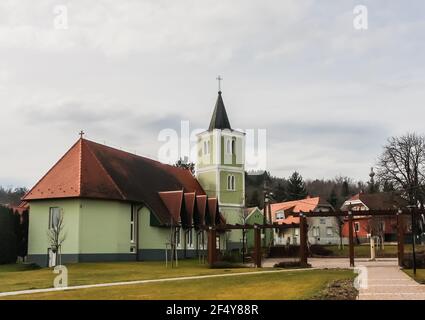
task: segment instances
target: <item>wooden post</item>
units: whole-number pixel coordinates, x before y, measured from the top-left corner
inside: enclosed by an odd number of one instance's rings
[[[212,227],[210,227],[208,231],[208,262],[211,267],[214,263],[215,263],[217,259],[216,240],[216,230]]]
[[[397,230],[398,250],[398,261],[399,267],[403,267],[404,253],[404,223],[402,215],[401,217],[401,214],[400,210],[397,214]]]
[[[307,232],[306,217],[302,214],[300,214],[300,262],[301,266],[307,266],[308,263],[307,258]]]
[[[261,247],[261,230],[258,226],[254,226],[254,243],[255,241],[254,250],[254,255],[255,263],[256,267],[261,268],[262,263],[261,260],[262,256]]]
[[[350,267],[354,267],[354,248],[353,229],[353,216],[351,211],[348,212],[349,231],[349,251]]]

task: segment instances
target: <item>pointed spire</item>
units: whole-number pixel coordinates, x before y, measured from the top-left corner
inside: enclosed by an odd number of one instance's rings
[[[231,129],[230,123],[228,118],[224,104],[222,97],[222,93],[223,92],[219,91],[217,101],[215,107],[208,130],[211,131],[214,129]]]

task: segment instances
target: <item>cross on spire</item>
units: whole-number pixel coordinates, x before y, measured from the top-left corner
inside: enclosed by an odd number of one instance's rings
[[[220,75],[215,79],[218,80],[218,89],[221,94],[221,82],[223,79]]]
[[[83,137],[85,133],[82,129],[79,133],[80,137],[80,139],[83,139]]]

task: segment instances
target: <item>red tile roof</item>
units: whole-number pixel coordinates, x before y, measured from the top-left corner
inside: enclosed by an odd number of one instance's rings
[[[28,201],[43,199],[72,198],[78,197],[85,198],[115,200],[143,203],[149,207],[162,223],[166,224],[170,223],[170,214],[176,218],[177,203],[165,196],[165,203],[158,192],[175,191],[181,194],[194,192],[198,195],[205,195],[204,191],[197,180],[193,177],[189,170],[179,168],[168,165],[143,157],[132,154],[84,139],[79,139],[71,148],[24,197],[23,200]],[[170,201],[174,203],[170,209]]]
[[[310,197],[305,199],[291,201],[271,204],[272,221],[281,224],[288,224],[294,223],[299,224],[299,218],[287,215],[291,213],[306,212],[315,211],[317,207],[322,206],[327,206],[333,208],[327,201],[319,197]],[[276,215],[277,212],[283,210],[286,218],[277,220]]]
[[[399,208],[404,207],[408,205],[408,201],[404,199],[396,193],[392,192],[382,192],[378,193],[370,194],[360,193],[353,196],[344,203],[343,207],[348,202],[352,201],[359,200],[364,204],[371,210],[390,210]]]

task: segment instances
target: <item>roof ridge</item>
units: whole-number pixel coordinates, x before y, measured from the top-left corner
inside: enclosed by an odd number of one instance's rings
[[[109,173],[105,168],[94,152],[93,152],[88,144],[86,144],[87,147],[100,167],[105,173],[112,183],[119,193],[123,199],[123,200],[127,200],[122,191],[116,183]]]
[[[58,166],[58,165],[74,148],[80,141],[79,139],[77,142],[75,142],[55,164],[34,184],[33,188],[32,188],[19,200],[26,201],[22,199],[26,198],[36,187],[37,187],[44,178],[48,176],[51,171]]]
[[[79,180],[78,184],[79,194],[81,197],[82,191],[82,170],[83,146],[83,138],[80,138],[79,140],[80,144],[79,161]]]

